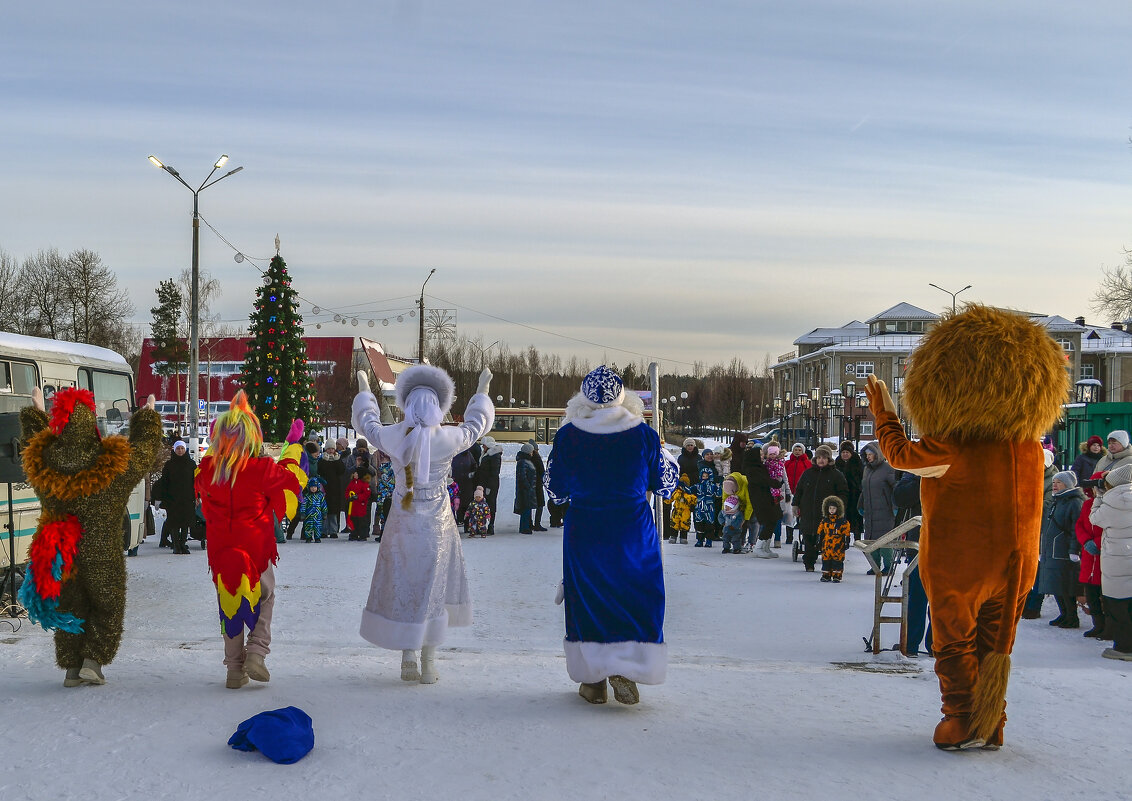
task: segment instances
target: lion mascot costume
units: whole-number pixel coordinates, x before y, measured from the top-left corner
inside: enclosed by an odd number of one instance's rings
[[[123,518],[129,496],[152,465],[162,441],[161,417],[154,409],[153,397],[130,418],[129,436],[99,436],[95,397],[89,390],[71,388],[55,393],[50,415],[45,411],[42,393],[37,388],[33,394],[34,405],[21,410],[24,467],[28,482],[40,500],[42,511],[30,549],[28,569],[19,597],[31,620],[54,632],[57,664],[66,671],[64,687],[106,684],[102,668],[115,658],[121,640],[126,596],[126,571],[123,553]]]
[[[1017,622],[1037,571],[1043,491],[1044,461],[1040,437],[1058,418],[1070,387],[1064,353],[1043,328],[1020,314],[973,304],[960,313],[947,315],[927,334],[913,354],[904,382],[904,404],[921,438],[908,440],[886,385],[870,374],[867,391],[881,449],[893,467],[920,475],[923,518],[920,540],[920,569],[932,616],[935,669],[941,689],[943,718],[934,731],[934,743],[944,751],[1002,746],[1006,689]]]

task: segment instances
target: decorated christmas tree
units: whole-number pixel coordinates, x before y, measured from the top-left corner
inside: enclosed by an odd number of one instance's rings
[[[293,419],[299,418],[310,424],[315,422],[316,406],[313,385],[308,369],[301,317],[295,306],[297,292],[291,288],[291,281],[284,260],[277,254],[270,262],[263,287],[258,288],[254,311],[250,316],[250,338],[242,374],[242,381],[252,407],[258,414],[266,441],[283,442]]]

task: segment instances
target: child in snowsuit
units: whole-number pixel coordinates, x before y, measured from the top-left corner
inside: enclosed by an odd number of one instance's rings
[[[460,502],[459,485],[453,480],[447,487],[450,499],[450,503],[454,519],[459,520],[459,516],[458,511],[460,507]]]
[[[302,540],[306,542],[321,542],[321,536],[327,513],[327,502],[322,479],[316,477],[310,479],[307,486],[304,490],[300,513],[303,518]]]
[[[347,487],[346,495],[348,503],[347,516],[348,516],[347,527],[350,541],[365,541],[368,536],[368,505],[370,494],[370,485],[368,481],[360,478],[357,469],[351,473],[351,479]]]
[[[829,496],[822,501],[823,516],[818,528],[818,539],[822,548],[822,575],[820,581],[838,583],[842,580],[844,565],[844,558],[851,530],[850,522],[845,515],[844,501],[838,496]]]
[[[719,501],[722,495],[720,478],[713,465],[702,462],[699,471],[699,483],[696,489],[697,500],[693,516],[695,524],[697,539],[695,547],[712,547],[712,539],[714,535]]]
[[[744,530],[744,522],[739,499],[736,495],[730,493],[724,501],[723,510],[719,516],[719,521],[722,526],[723,554],[736,553],[742,553],[742,541]]]
[[[692,511],[696,503],[696,497],[695,490],[691,487],[689,475],[685,473],[681,475],[680,482],[672,495],[671,516],[673,528],[676,532],[669,541],[673,543],[679,542],[686,545],[692,518]]]
[[[490,531],[492,518],[490,506],[484,497],[484,490],[481,486],[474,490],[473,500],[466,511],[464,518],[464,523],[469,533],[469,537],[486,537]]]
[[[372,499],[376,508],[377,521],[375,521],[376,539],[380,543],[390,510],[395,486],[395,473],[391,462],[386,454],[379,453],[378,475],[376,481],[377,491]]]

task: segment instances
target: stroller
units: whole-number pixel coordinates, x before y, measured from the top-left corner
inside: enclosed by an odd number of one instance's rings
[[[203,516],[201,500],[197,499],[195,505],[195,513],[190,535],[191,538],[200,542],[201,550],[206,550],[206,522]]]

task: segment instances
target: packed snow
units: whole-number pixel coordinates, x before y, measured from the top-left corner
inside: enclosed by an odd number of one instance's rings
[[[667,684],[642,688],[639,706],[590,706],[564,672],[562,610],[553,603],[561,562],[561,530],[520,536],[512,504],[514,462],[505,465],[497,537],[463,542],[476,613],[473,627],[453,630],[439,653],[440,682],[430,687],[399,681],[400,654],[371,647],[356,633],[379,544],[329,540],[317,545],[292,540],[281,547],[269,682],[227,691],[214,592],[202,551],[176,558],[150,538],[130,561],[125,636],[105,686],[64,689],[49,634],[25,621],[0,622],[0,706],[8,735],[0,795],[28,799],[382,798],[403,799],[724,799],[872,798],[1116,799],[1127,797],[1131,664],[1101,659],[1102,644],[1040,621],[1022,621],[1016,648],[1004,748],[998,752],[940,753],[930,742],[940,703],[930,658],[865,653],[862,638],[870,632],[873,584],[862,554],[851,548],[842,585],[823,584],[788,557],[765,561],[686,545],[664,545],[670,666]],[[316,748],[296,765],[284,766],[225,745],[239,722],[261,711],[295,705],[314,718]],[[885,644],[895,643],[896,629],[888,628]]]

